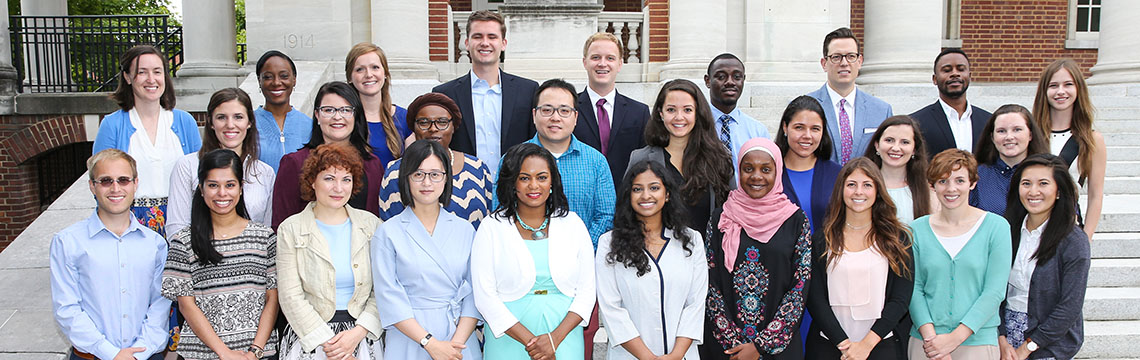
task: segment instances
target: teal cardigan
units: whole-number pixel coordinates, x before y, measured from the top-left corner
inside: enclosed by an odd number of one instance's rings
[[[1005,297],[1012,259],[1010,226],[1005,219],[998,215],[986,211],[985,218],[977,231],[956,256],[952,259],[942,246],[931,229],[929,215],[917,219],[911,224],[914,234],[913,252],[916,265],[913,294],[909,307],[914,325],[911,330],[911,336],[921,340],[918,327],[931,322],[938,334],[949,333],[962,323],[975,332],[961,344],[965,346],[988,345],[996,346],[1000,321],[999,308]]]

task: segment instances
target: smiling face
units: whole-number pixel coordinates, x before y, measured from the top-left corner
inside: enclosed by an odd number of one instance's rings
[[[952,171],[947,176],[935,181],[933,187],[938,200],[943,208],[948,209],[954,209],[964,205],[968,204],[969,191],[973,189],[975,184],[970,181],[968,169],[960,166]]]
[[[354,117],[350,115],[346,117],[338,111],[328,118],[324,117],[319,110],[320,107],[331,107],[339,109],[350,106],[349,102],[341,96],[331,93],[323,96],[319,106],[315,111],[314,116],[317,118],[325,143],[347,143],[354,129]]]
[[[130,211],[134,199],[134,195],[138,182],[133,180],[124,186],[112,181],[108,187],[94,182],[89,182],[90,190],[94,194],[99,212],[110,215],[123,215]],[[124,159],[105,159],[97,163],[91,171],[93,181],[99,181],[105,179],[117,180],[121,178],[134,179],[135,177],[128,161]]]
[[[762,198],[770,192],[775,184],[777,171],[776,166],[776,162],[768,152],[756,150],[758,151],[751,151],[744,155],[740,163],[739,180],[742,190],[750,197],[754,199]]]
[[[519,208],[541,209],[545,210],[546,204],[551,192],[552,183],[551,180],[551,170],[546,162],[543,158],[536,156],[531,156],[524,159],[520,167],[519,174],[515,182],[515,189],[519,202]]]
[[[469,24],[470,30],[467,38],[465,44],[472,62],[479,65],[497,65],[500,59],[500,55],[505,48],[507,43],[501,30],[502,25],[495,21],[475,21]]]
[[[344,207],[351,197],[354,180],[352,174],[348,171],[339,167],[330,167],[323,170],[317,174],[313,182],[314,195],[317,205],[329,209],[336,209]]]
[[[695,100],[691,95],[684,91],[678,90],[674,90],[667,93],[660,115],[664,123],[665,127],[672,137],[681,140],[686,139],[696,125],[696,112],[697,110]]]
[[[424,174],[422,181],[416,181],[414,177],[410,179],[408,184],[416,207],[425,206],[437,206],[445,184],[443,181],[437,183],[432,181],[432,173],[445,174],[444,166],[440,158],[434,155],[430,155],[422,161],[417,171]]]
[[[838,63],[833,63],[826,57],[821,60],[821,64],[827,73],[827,78],[829,83],[834,88],[846,88],[851,87],[857,77],[863,61],[863,57],[859,56],[855,62],[850,62],[845,59],[841,59]],[[839,55],[858,54],[858,47],[856,41],[850,38],[839,38],[831,41],[828,45],[828,56]]]
[[[551,87],[543,90],[539,95],[536,108],[569,109],[573,110],[571,115],[563,118],[557,110],[548,116],[544,116],[539,109],[532,109],[533,120],[538,134],[543,143],[552,144],[561,144],[569,141],[576,125],[577,115],[573,94],[561,88]]]
[[[1027,155],[1027,151],[1032,138],[1030,130],[1027,124],[1027,120],[1021,114],[1015,113],[1006,113],[997,116],[994,121],[994,129],[992,134],[993,144],[998,151],[1003,162],[1011,166],[1020,163]]]
[[[420,109],[415,116],[416,125],[412,129],[415,135],[416,140],[426,139],[439,142],[446,148],[450,145],[455,129],[454,121],[451,117],[450,113],[444,108],[438,105],[427,105]],[[442,119],[447,119],[448,125],[446,129],[440,130],[434,122]],[[425,121],[430,125],[426,131],[421,128],[419,123]]]
[[[215,108],[210,120],[210,126],[213,130],[221,148],[232,150],[239,155],[241,155],[241,148],[246,137],[248,130],[251,126],[251,120],[248,113],[246,115],[246,107],[239,101],[235,99],[221,104]]]
[[[229,214],[235,210],[241,197],[242,192],[241,185],[233,171],[230,167],[211,169],[207,174],[206,178],[202,183],[201,193],[206,204],[212,213],[219,215]]]
[[[647,169],[647,170],[637,175],[632,179],[631,192],[631,204],[639,219],[643,220],[660,215],[663,208],[668,201],[669,193],[665,188],[663,180],[653,172]]]
[[[583,65],[587,73],[590,86],[597,88],[607,88],[616,82],[616,78],[623,64],[621,52],[616,43],[605,40],[593,41],[589,47],[585,58],[583,58]]]
[[[861,170],[855,169],[844,181],[843,190],[844,188],[843,200],[848,214],[855,214],[864,213],[870,211],[876,200],[876,188],[873,180]]]
[[[819,147],[823,134],[823,120],[816,112],[808,110],[802,110],[795,113],[789,122],[784,126],[783,131],[787,138],[789,151],[788,155],[808,159],[814,159],[814,153]]]
[[[1050,107],[1056,111],[1070,110],[1077,99],[1077,87],[1072,75],[1068,70],[1062,67],[1052,75],[1047,85],[1047,91],[1046,93]]]
[[[130,73],[124,73],[123,75],[131,86],[134,98],[136,103],[141,102],[158,103],[165,90],[165,74],[164,65],[160,57],[154,54],[144,54],[137,57]]]
[[[273,56],[266,60],[259,75],[259,82],[261,91],[267,104],[274,105],[288,105],[292,93],[296,84],[296,79],[291,66],[287,60],[279,56]]]
[[[1053,171],[1050,167],[1042,166],[1030,166],[1023,170],[1018,189],[1019,198],[1029,215],[1038,218],[1047,219],[1057,200],[1058,196],[1058,188],[1053,177]]]
[[[954,53],[949,53],[939,58],[933,78],[934,83],[944,98],[959,98],[966,93],[970,82],[970,70],[968,60],[962,54]]]
[[[722,105],[726,107],[735,107],[743,89],[745,78],[745,73],[743,64],[738,60],[731,58],[724,58],[718,60],[712,64],[712,72],[705,75],[705,83],[708,88],[711,102],[715,105]]]
[[[351,83],[355,87],[362,97],[379,95],[386,80],[385,69],[382,64],[378,53],[374,52],[369,52],[358,57],[354,62],[352,70]]]
[[[896,168],[904,167],[914,154],[915,147],[914,140],[914,129],[909,125],[894,125],[886,128],[876,145],[876,149],[882,159],[883,166]]]

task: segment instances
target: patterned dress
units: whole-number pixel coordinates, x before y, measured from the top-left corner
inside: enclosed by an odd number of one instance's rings
[[[709,293],[707,297],[704,342],[700,349],[701,359],[729,359],[723,351],[745,343],[753,343],[763,359],[803,359],[803,346],[798,329],[804,312],[807,288],[811,270],[811,251],[810,228],[803,211],[799,210],[787,219],[766,244],[750,238],[743,230],[734,269],[730,274],[723,264],[724,252],[721,245],[723,234],[718,231],[708,243],[709,267]],[[713,224],[719,223],[719,209],[713,217]]]
[[[250,221],[241,234],[225,240],[214,240],[214,245],[223,258],[222,263],[205,266],[201,264],[191,247],[190,228],[184,228],[172,236],[162,283],[162,295],[173,300],[180,296],[192,296],[219,337],[230,349],[241,350],[247,349],[253,341],[266,300],[266,290],[276,289],[276,236],[268,226]],[[196,336],[190,326],[183,326],[181,330],[181,343],[177,353],[187,359],[216,359],[217,355]],[[265,346],[265,356],[276,354],[277,335],[275,331]]]
[[[463,168],[457,171],[453,169],[452,195],[449,204],[444,209],[469,222],[477,229],[482,219],[488,215],[494,183],[488,168],[482,161],[473,156],[464,154]],[[380,189],[380,219],[385,221],[399,214],[405,209],[401,200],[397,178],[402,160],[398,159],[388,164]]]

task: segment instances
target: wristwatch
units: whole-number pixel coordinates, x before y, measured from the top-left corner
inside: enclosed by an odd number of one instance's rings
[[[1034,352],[1038,350],[1039,348],[1038,344],[1037,344],[1031,340],[1029,340],[1026,345],[1027,350],[1031,351],[1029,352]]]
[[[428,341],[433,337],[432,334],[428,333],[423,338],[419,340],[419,343],[422,348],[427,346],[426,345],[430,342]]]
[[[263,356],[263,349],[256,345],[250,345],[248,349],[248,351],[254,354],[254,355],[257,359],[261,359]]]

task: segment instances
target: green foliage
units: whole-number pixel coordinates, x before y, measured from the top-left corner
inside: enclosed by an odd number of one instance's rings
[[[155,14],[170,14],[169,8],[170,0],[67,0],[69,15],[132,15]],[[20,15],[21,11],[20,0],[8,0],[8,5],[9,15]],[[174,24],[180,24],[180,19],[172,18]]]
[[[236,43],[246,43],[246,21],[245,0],[235,0],[235,5]]]

